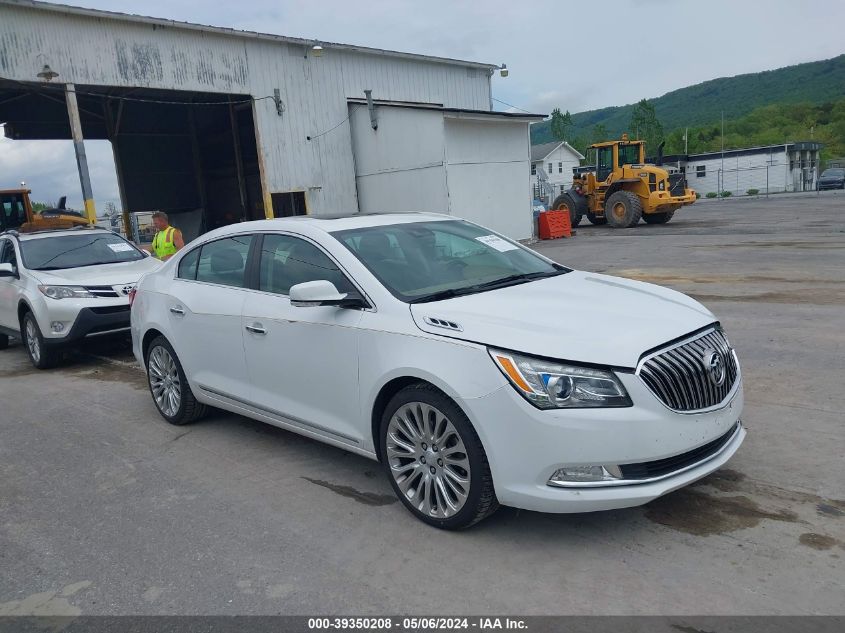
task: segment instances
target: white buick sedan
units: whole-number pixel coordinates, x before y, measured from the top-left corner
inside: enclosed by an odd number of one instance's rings
[[[168,422],[181,425],[198,419],[212,406],[254,418],[380,461],[398,497],[417,518],[442,529],[466,528],[493,513],[500,504],[544,512],[584,512],[640,505],[707,475],[727,462],[743,441],[741,375],[736,355],[713,314],[688,296],[658,286],[569,269],[483,227],[451,217],[429,214],[392,214],[323,219],[305,217],[240,223],[205,234],[139,283],[130,314],[134,353],[146,369],[155,406]]]

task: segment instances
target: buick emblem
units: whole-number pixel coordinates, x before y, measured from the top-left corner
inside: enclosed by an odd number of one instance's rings
[[[718,387],[724,384],[726,377],[726,371],[725,360],[723,356],[720,352],[713,350],[706,350],[703,355],[702,360],[711,382]]]

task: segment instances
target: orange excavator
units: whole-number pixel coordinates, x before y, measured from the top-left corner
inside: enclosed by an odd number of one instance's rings
[[[54,229],[63,229],[89,225],[88,219],[80,212],[66,209],[66,197],[62,197],[56,207],[34,212],[30,199],[31,190],[23,189],[12,189],[10,190],[0,190],[0,232],[13,229],[23,232]]]

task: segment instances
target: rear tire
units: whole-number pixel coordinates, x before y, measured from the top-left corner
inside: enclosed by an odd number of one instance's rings
[[[60,360],[61,356],[59,351],[46,345],[35,317],[31,312],[26,312],[21,322],[21,335],[23,343],[32,364],[38,369],[43,370],[52,368],[56,366]]]
[[[150,344],[147,350],[145,360],[149,388],[155,404],[160,414],[168,423],[179,426],[194,422],[207,414],[207,406],[197,401],[191,389],[179,360],[171,345],[163,336],[158,336]]]
[[[396,494],[408,510],[421,521],[440,529],[453,530],[465,529],[494,513],[498,506],[487,456],[476,432],[466,415],[455,402],[430,384],[417,383],[404,388],[391,398],[382,416],[379,437],[383,468]]]
[[[568,211],[570,216],[571,227],[575,228],[581,223],[582,215],[578,208],[578,205],[575,199],[568,193],[564,193],[557,197],[552,204],[552,210]]]
[[[596,216],[593,212],[587,211],[586,216],[589,222],[594,225],[603,225],[607,224],[607,218],[604,216]]]
[[[643,220],[648,224],[664,224],[669,222],[672,218],[674,214],[674,211],[669,211],[669,212],[646,214],[642,216]]]
[[[642,216],[642,203],[637,195],[628,191],[617,191],[610,196],[606,201],[605,206],[605,217],[610,225],[616,228],[629,228],[635,226],[640,220]]]

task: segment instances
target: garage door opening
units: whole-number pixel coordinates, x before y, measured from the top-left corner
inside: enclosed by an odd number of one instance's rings
[[[300,191],[295,192],[273,193],[271,197],[274,213],[274,217],[288,217],[293,216],[306,215],[307,211],[305,193]]]
[[[84,140],[109,140],[112,146],[122,208],[130,213],[164,210],[189,239],[223,225],[265,217],[252,102],[250,95],[76,85]],[[63,85],[0,81],[0,123],[4,123],[5,137],[15,140],[71,139]]]

